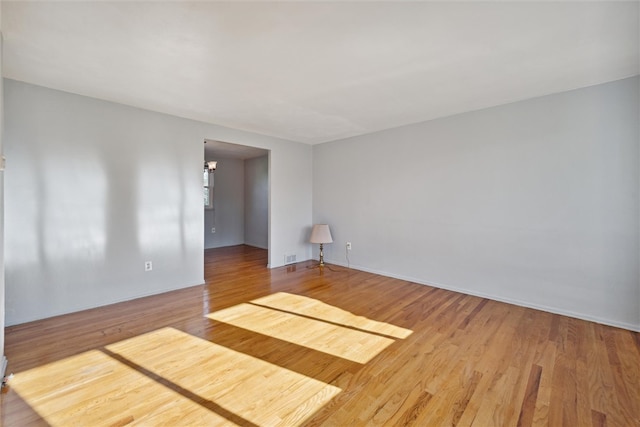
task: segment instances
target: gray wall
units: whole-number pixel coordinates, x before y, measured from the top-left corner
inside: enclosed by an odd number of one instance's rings
[[[244,229],[245,243],[249,245],[261,248],[267,248],[268,244],[268,155],[256,158],[245,160],[245,175],[244,204],[245,208],[244,213]]]
[[[205,138],[242,144],[271,150],[271,177],[270,266],[283,265],[284,254],[294,252],[301,260],[310,258],[310,248],[304,237],[311,220],[311,146],[156,113],[5,79],[5,149],[7,160],[5,196],[6,292],[6,323],[10,325],[202,283],[203,275],[202,143]],[[146,260],[153,260],[153,271],[145,272],[143,267]]]
[[[353,242],[350,261],[357,268],[460,291],[633,329],[640,330],[639,223],[640,214],[639,185],[639,78],[634,78],[389,130],[342,141],[313,146],[313,223],[329,223],[335,242],[325,248],[325,258],[332,262],[345,264],[345,241]]]
[[[245,242],[244,227],[245,204],[244,197],[244,161],[240,159],[231,159],[217,158],[217,167],[214,173],[213,209],[205,209],[205,226],[204,230],[205,240],[205,248],[215,248],[242,244]],[[213,226],[216,230],[215,234],[211,232]]]

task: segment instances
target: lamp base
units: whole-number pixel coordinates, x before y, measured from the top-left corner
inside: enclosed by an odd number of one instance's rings
[[[318,268],[321,270],[326,267],[327,268],[332,271],[337,271],[332,268],[327,264],[324,263],[323,250],[323,245],[324,244],[320,243],[319,262],[318,264],[311,266],[307,266],[308,269]]]
[[[308,269],[318,269],[321,271],[325,268],[335,272],[339,272],[339,270],[336,270],[332,268],[329,264],[323,263],[321,264],[320,263],[313,265],[305,267]]]

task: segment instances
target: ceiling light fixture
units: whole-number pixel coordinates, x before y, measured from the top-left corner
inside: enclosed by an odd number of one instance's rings
[[[214,172],[216,169],[217,165],[217,161],[208,161],[204,163],[204,169],[210,173]]]

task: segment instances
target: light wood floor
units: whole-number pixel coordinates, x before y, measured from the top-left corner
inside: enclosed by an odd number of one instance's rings
[[[9,390],[0,397],[1,423],[5,426],[52,425],[68,426],[187,425],[291,426],[296,425],[354,426],[358,425],[473,426],[640,426],[640,337],[637,333],[343,268],[337,272],[304,268],[309,262],[268,271],[265,251],[243,246],[206,251],[205,258],[206,285],[8,328],[6,332],[6,352],[13,377]]]

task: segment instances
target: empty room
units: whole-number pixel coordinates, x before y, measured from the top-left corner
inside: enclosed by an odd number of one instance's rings
[[[0,1],[0,379],[0,426],[17,426],[640,426],[640,2],[636,1],[387,1]]]

